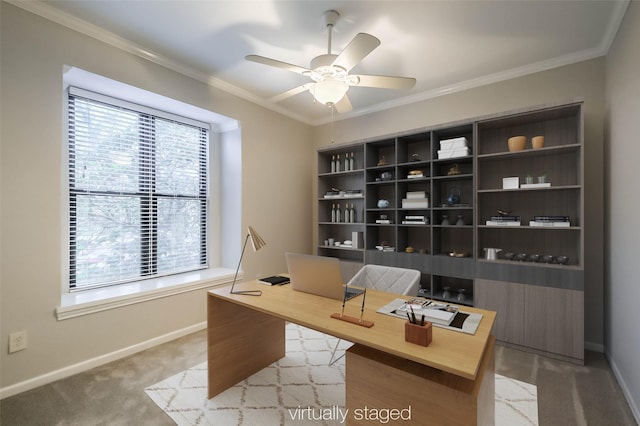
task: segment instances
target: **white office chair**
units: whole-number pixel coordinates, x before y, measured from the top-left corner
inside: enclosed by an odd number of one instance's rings
[[[372,289],[405,295],[416,296],[420,286],[421,273],[417,270],[369,264],[363,266],[347,284],[349,286],[359,287],[368,289]],[[341,341],[339,339],[332,352],[331,359],[328,365],[332,365],[337,361],[344,356],[344,353],[337,358],[333,359]]]

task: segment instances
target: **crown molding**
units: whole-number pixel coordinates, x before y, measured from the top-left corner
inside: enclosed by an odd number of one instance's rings
[[[630,0],[617,0],[604,37],[598,47],[526,65],[425,91],[412,95],[384,102],[349,113],[317,119],[311,119],[281,107],[227,82],[144,48],[124,38],[57,9],[41,1],[2,0],[47,19],[118,48],[243,99],[308,125],[316,126],[328,124],[332,121],[341,121],[373,113],[483,86],[603,56],[608,53],[626,12]]]
[[[382,111],[423,101],[484,86],[556,68],[592,59],[606,55],[606,51],[603,50],[602,45],[597,48],[590,49],[526,65],[464,81],[421,92],[416,94],[380,103],[368,108],[358,109],[355,113],[342,114],[338,117],[334,117],[334,122]],[[329,118],[324,118],[313,122],[314,126],[329,124],[332,120]]]
[[[616,36],[627,10],[630,0],[620,0],[615,2],[614,9],[606,31],[600,45],[600,49],[604,52],[604,55],[608,54],[610,48]]]
[[[210,86],[274,111],[306,124],[312,125],[311,121],[305,117],[273,104],[245,90],[213,76],[182,64],[165,56],[147,49],[113,33],[53,7],[41,1],[1,0],[63,26],[127,52],[204,83]]]

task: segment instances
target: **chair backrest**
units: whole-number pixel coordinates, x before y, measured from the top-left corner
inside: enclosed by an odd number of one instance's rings
[[[349,281],[348,285],[352,285],[358,287],[370,288],[383,291],[405,295],[416,296],[420,286],[421,273],[417,270],[377,265],[371,264],[366,264],[359,270],[353,278]]]

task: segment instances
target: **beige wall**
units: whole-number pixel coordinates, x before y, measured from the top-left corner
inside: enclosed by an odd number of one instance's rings
[[[579,97],[584,97],[585,125],[585,253],[586,276],[585,291],[585,340],[588,348],[603,351],[603,268],[602,263],[603,225],[603,163],[604,59],[600,58],[567,66],[424,101],[361,117],[335,122],[333,126],[333,136],[335,144],[372,138],[438,124],[469,119],[474,117]],[[328,145],[332,137],[330,124],[315,129],[314,142],[317,148]]]
[[[606,232],[605,257],[605,319],[606,353],[633,410],[636,420],[640,421],[640,342],[637,315],[640,298],[640,283],[638,264],[638,249],[640,238],[640,228],[637,214],[640,209],[638,160],[640,156],[640,141],[638,135],[640,109],[640,2],[631,2],[607,59],[606,68],[607,106],[605,141],[605,205],[606,211],[605,226]]]
[[[240,99],[229,94],[46,20],[1,1],[1,19],[1,272],[0,387],[4,388],[201,323],[205,320],[205,291],[197,291],[63,321],[56,321],[54,310],[60,303],[62,269],[65,261],[61,249],[66,243],[61,224],[64,208],[62,174],[65,168],[63,156],[63,107],[62,74],[64,65],[73,66],[240,120],[242,136],[242,227],[252,223],[267,242],[265,249],[245,257],[244,266],[248,277],[279,272],[285,269],[284,250],[311,252],[312,206],[309,200],[313,179],[309,172],[314,161],[310,127]],[[9,332],[28,330],[28,346],[26,350],[9,355],[6,348]]]
[[[61,232],[62,192],[62,66],[71,65],[235,118],[241,122],[243,143],[243,225],[253,224],[269,245],[243,261],[248,277],[284,270],[283,251],[311,251],[310,239],[315,233],[315,149],[329,144],[332,136],[339,144],[487,114],[581,96],[585,98],[586,195],[585,199],[587,268],[585,338],[596,349],[605,342],[613,367],[623,376],[628,395],[640,395],[637,361],[640,355],[633,321],[628,320],[640,292],[633,267],[638,238],[634,161],[639,149],[633,126],[640,115],[638,100],[640,6],[632,1],[609,58],[593,60],[335,123],[332,135],[329,125],[312,128],[45,20],[1,1],[1,182],[0,346],[6,348],[8,333],[26,328],[29,334],[29,349],[10,355],[0,349],[0,387],[5,387],[205,321],[203,290],[60,322],[54,319],[54,309],[59,303],[63,261],[60,248],[66,243]],[[603,294],[603,153],[606,161],[606,272],[607,294]],[[603,148],[603,116],[609,119],[606,153]],[[603,299],[607,296],[606,326],[603,330]],[[605,112],[605,69],[608,107]]]

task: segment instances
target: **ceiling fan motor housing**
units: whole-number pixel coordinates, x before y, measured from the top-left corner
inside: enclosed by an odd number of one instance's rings
[[[326,26],[334,26],[336,23],[339,17],[340,16],[338,12],[334,10],[328,10],[323,13],[324,17]]]
[[[340,79],[346,77],[347,71],[342,67],[336,65],[332,65],[337,55],[333,54],[326,54],[315,57],[311,62],[311,69],[322,76],[329,74],[336,78]]]

